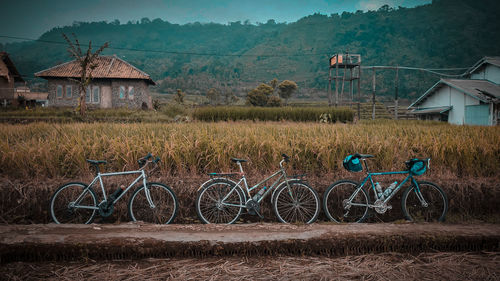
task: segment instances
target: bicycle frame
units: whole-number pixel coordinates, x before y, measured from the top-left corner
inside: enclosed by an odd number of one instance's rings
[[[422,205],[426,207],[428,204],[423,197],[421,193],[417,182],[409,171],[396,171],[392,172],[368,172],[366,177],[364,178],[362,182],[352,195],[348,198],[348,204],[352,206],[367,206],[371,208],[378,207],[371,204],[366,204],[352,203],[352,201],[368,181],[370,182],[373,191],[375,195],[376,200],[380,199],[375,188],[375,185],[373,181],[372,176],[388,175],[399,175],[408,174],[408,176],[393,190],[389,196],[382,201],[384,203],[388,203],[393,197],[401,188],[403,185],[409,181],[414,184],[417,197],[421,201]]]
[[[245,198],[247,195],[250,200],[252,198],[251,191],[257,189],[261,185],[271,179],[279,175],[279,177],[274,182],[264,193],[257,201],[259,203],[266,198],[269,193],[277,187],[282,180],[289,186],[285,168],[282,166],[283,160],[280,163],[280,170],[267,177],[255,185],[249,188],[241,163],[237,161],[237,165],[239,166],[241,177],[238,182],[233,182],[236,184],[225,197],[221,200],[223,205],[229,206],[240,207],[247,207],[244,205],[240,205],[225,203],[223,202],[238,188],[243,189],[240,183],[243,183],[245,188],[244,191],[246,191]],[[290,195],[293,197],[289,188]]]
[[[107,177],[123,175],[140,174],[118,197],[114,199],[113,204],[114,204],[138,182],[142,179],[145,192],[147,200],[151,208],[155,208],[155,206],[151,199],[149,191],[147,187],[147,177],[144,169],[133,171],[118,172],[106,173],[102,173],[98,172],[96,177],[93,180],[83,191],[73,203],[71,207],[78,208],[99,210],[98,206],[95,207],[78,205],[80,201],[81,201],[83,197],[93,185],[99,182],[102,190],[104,199],[101,203],[108,200],[102,179],[102,177]]]

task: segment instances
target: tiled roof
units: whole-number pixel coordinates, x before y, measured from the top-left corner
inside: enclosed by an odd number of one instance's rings
[[[8,79],[9,75],[9,72],[14,78],[15,82],[24,82],[24,81],[6,52],[0,52],[0,77],[4,77]]]
[[[107,78],[130,79],[137,79],[146,80],[147,83],[154,85],[155,83],[148,74],[138,69],[127,62],[115,56],[99,56],[97,59],[97,66],[92,70],[92,78]],[[36,73],[35,76],[43,78],[56,77],[64,77],[79,78],[81,72],[80,67],[77,61],[73,60]]]

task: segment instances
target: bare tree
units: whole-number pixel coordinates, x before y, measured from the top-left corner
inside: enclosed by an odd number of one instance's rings
[[[75,58],[80,67],[80,79],[70,79],[78,84],[78,92],[79,100],[78,105],[80,114],[84,116],[86,112],[86,97],[85,99],[87,85],[88,86],[92,79],[92,72],[97,66],[97,62],[96,60],[101,52],[108,47],[108,42],[105,42],[96,52],[92,53],[92,44],[89,40],[89,45],[87,51],[83,53],[76,35],[72,33],[75,42],[71,41],[66,34],[62,33],[62,35],[69,45],[67,49],[71,57]]]

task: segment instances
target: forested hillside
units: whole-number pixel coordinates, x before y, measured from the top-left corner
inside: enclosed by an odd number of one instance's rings
[[[316,14],[305,17],[293,23],[277,23],[273,20],[263,23],[233,22],[226,24],[205,23],[175,24],[159,19],[152,20],[145,18],[138,22],[121,23],[117,21],[109,22],[75,23],[71,26],[53,28],[41,36],[39,40],[64,42],[61,33],[75,33],[82,43],[91,40],[96,48],[105,41],[111,44],[104,54],[116,54],[151,75],[158,84],[156,92],[170,92],[178,88],[189,93],[205,94],[210,87],[226,87],[238,95],[246,94],[249,88],[275,78],[282,80],[287,79],[296,81],[300,88],[299,96],[313,98],[324,97],[328,79],[328,57],[332,54],[345,51],[361,54],[363,65],[397,65],[433,68],[454,67],[468,67],[484,56],[500,55],[500,2],[496,0],[436,0],[431,4],[414,8],[391,8],[385,5],[377,11],[335,14],[328,15]],[[29,79],[33,77],[33,73],[70,59],[63,44],[30,41],[19,43],[9,43],[0,47],[10,53],[20,72]],[[411,98],[430,86],[439,77],[412,71],[401,71],[399,89],[402,96]],[[394,84],[394,71],[378,71],[377,78],[377,93],[392,95]],[[371,71],[365,70],[361,86],[366,93],[371,87]]]

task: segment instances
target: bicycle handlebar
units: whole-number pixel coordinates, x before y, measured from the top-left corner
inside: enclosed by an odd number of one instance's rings
[[[153,158],[153,155],[150,153],[147,154],[147,155],[142,158],[141,157],[138,161],[138,163],[141,168],[145,166],[148,162],[149,161],[153,163],[153,164],[157,164],[160,160],[160,157],[156,157],[155,159],[151,160],[149,160]]]
[[[283,159],[285,162],[289,162],[290,161],[290,157],[287,155],[283,153],[282,155]]]

